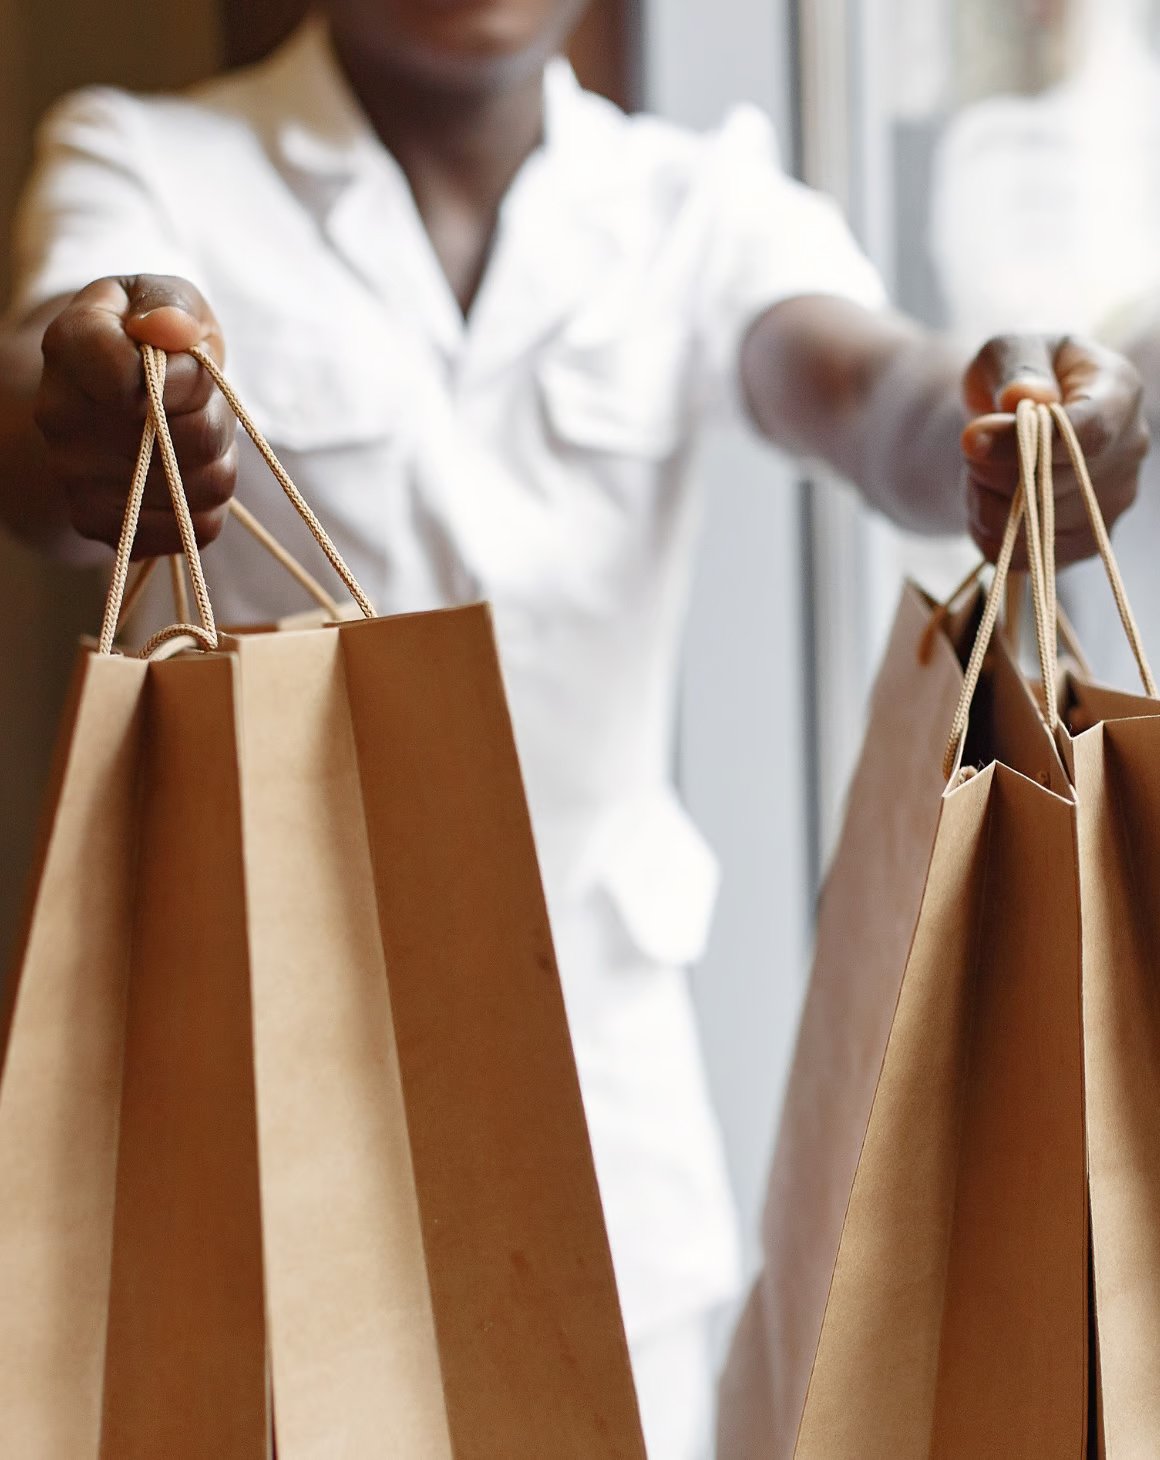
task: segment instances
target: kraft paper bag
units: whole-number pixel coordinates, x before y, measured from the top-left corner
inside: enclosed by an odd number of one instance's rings
[[[644,1444],[516,752],[487,607],[232,636],[217,631],[161,406],[164,358],[144,350],[150,411],[100,643],[81,658],[6,1028],[0,1091],[0,1452],[40,1460],[182,1460],[407,1456],[419,1460],[642,1460]],[[155,634],[143,660],[109,654],[155,434],[180,519],[199,620]],[[345,565],[208,358],[201,355],[365,612],[373,613]]]
[[[937,1456],[1041,1457],[1083,1453],[1087,1405],[1087,1237],[1075,807],[1064,769],[1017,669],[1001,642],[983,659],[1023,509],[1022,488],[965,677],[941,613],[907,587],[872,702],[868,733],[820,911],[817,950],[771,1175],[763,1234],[764,1264],[736,1333],[720,1392],[720,1460],[777,1460],[794,1455],[839,1460]],[[981,770],[957,775],[942,752],[975,692],[966,758]]]
[[[48,793],[50,807],[34,871],[36,891],[6,991],[0,1078],[0,1451],[36,1459],[97,1454],[110,1278],[120,1083],[134,906],[138,768],[141,760],[146,664],[85,655],[75,671]]]
[[[1078,809],[1078,849],[1082,908],[1084,1052],[1099,1413],[1104,1453],[1115,1460],[1141,1460],[1155,1454],[1160,1428],[1160,1046],[1160,984],[1157,980],[1160,922],[1160,708],[1154,700],[1131,703],[1071,679],[1072,705],[1092,726],[1068,741]]]
[[[1077,854],[1082,917],[1084,1060],[1095,1327],[1097,1341],[1096,1398],[1099,1453],[1118,1459],[1154,1456],[1160,1434],[1160,1072],[1160,987],[1157,983],[1160,917],[1155,890],[1160,884],[1160,712],[1156,686],[1074,430],[1062,410],[1038,408],[1040,489],[1046,522],[1043,547],[1043,607],[1047,661],[1043,677],[1057,683],[1051,464],[1053,428],[1058,428],[1072,461],[1145,692],[1139,697],[1094,684],[1084,670],[1067,673],[1047,714],[1073,783],[1077,810]]]

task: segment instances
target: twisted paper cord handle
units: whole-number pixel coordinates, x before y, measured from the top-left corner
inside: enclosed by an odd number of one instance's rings
[[[165,354],[148,345],[140,346],[149,406],[131,483],[107,596],[97,652],[110,655],[123,613],[139,595],[151,571],[148,565],[140,572],[126,604],[125,588],[147,479],[155,447],[160,448],[162,463],[182,542],[182,551],[192,584],[200,625],[175,623],[154,636],[142,650],[143,658],[174,637],[189,636],[203,649],[217,649],[218,633],[183,483],[164,408]],[[373,606],[337,548],[212,358],[198,346],[188,352],[206,369],[365,617],[375,617]],[[338,615],[337,603],[314,578],[241,503],[231,502],[231,512],[255,537],[333,617]],[[175,559],[172,578],[179,619],[187,616],[182,610],[185,582]]]
[[[1053,432],[1057,428],[1065,443],[1124,630],[1136,662],[1146,695],[1157,699],[1157,688],[1127,596],[1100,504],[1074,427],[1063,406],[1020,401],[1015,412],[1020,475],[980,625],[967,666],[943,760],[943,774],[949,779],[961,754],[971,706],[992,635],[1021,522],[1026,515],[1029,565],[1038,650],[1044,687],[1044,719],[1053,732],[1059,721],[1055,692],[1059,638],[1062,634],[1069,650],[1084,663],[1071,626],[1058,603],[1056,586],[1055,507],[1052,454]]]

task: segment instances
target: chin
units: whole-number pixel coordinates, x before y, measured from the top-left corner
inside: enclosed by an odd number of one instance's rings
[[[539,69],[557,48],[557,42],[546,43],[540,36],[515,36],[492,27],[459,27],[451,34],[418,38],[399,53],[399,58],[413,73],[422,75],[431,81],[459,87],[468,86],[488,87],[511,83]]]
[[[422,49],[433,61],[442,58],[448,64],[494,61],[498,63],[511,62],[526,54],[540,49],[540,36],[512,18],[490,12],[482,5],[476,13],[449,15],[445,23],[433,25],[427,33],[417,39],[417,49]]]
[[[360,23],[357,28],[367,51],[389,52],[395,62],[430,80],[458,86],[500,84],[533,71],[561,46],[583,5],[552,0],[389,0],[389,7],[379,0],[349,0],[332,6],[332,12],[353,11]]]

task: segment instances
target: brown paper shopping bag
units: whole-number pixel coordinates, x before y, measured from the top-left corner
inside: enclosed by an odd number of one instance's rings
[[[1160,912],[1155,891],[1160,884],[1160,707],[1153,678],[1074,429],[1062,409],[1038,407],[1038,483],[1044,521],[1041,601],[1046,683],[1059,684],[1058,695],[1044,698],[1047,726],[1059,744],[1073,784],[1077,811],[1077,853],[1082,928],[1085,1103],[1089,1174],[1095,1332],[1098,1341],[1097,1400],[1100,1453],[1114,1458],[1154,1456],[1160,1443],[1160,1099]],[[1145,695],[1130,695],[1093,684],[1085,669],[1058,677],[1055,670],[1056,624],[1052,466],[1052,428],[1058,428],[1071,457],[1126,633],[1140,671]]]
[[[983,662],[1024,506],[1021,488],[965,676],[950,640],[914,588],[906,588],[873,698],[867,737],[820,911],[817,950],[772,1170],[763,1234],[764,1264],[738,1328],[721,1390],[721,1460],[898,1460],[930,1456],[1046,1457],[1081,1453],[1085,1430],[1087,1245],[1082,1100],[1079,939],[1074,806],[1060,759],[1042,730],[1036,705],[1001,645]],[[978,774],[960,776],[942,757],[950,725],[956,743],[978,679],[967,757],[983,764]]]
[[[29,922],[13,985],[0,1091],[0,1452],[43,1460],[267,1459],[395,1456],[429,1460],[641,1458],[643,1450],[627,1354],[516,755],[486,607],[229,637],[215,626],[161,407],[163,359],[145,351],[151,409],[100,645],[81,659]],[[194,641],[198,651],[138,660],[108,654],[155,431],[180,519],[200,621],[155,634],[150,654]],[[365,612],[365,597],[211,362],[202,356]]]
[[[1072,741],[1071,762],[1079,810],[1078,844],[1083,915],[1085,1076],[1100,1422],[1108,1457],[1145,1457],[1155,1453],[1160,1427],[1160,1064],[1160,984],[1157,979],[1160,940],[1160,708],[1154,702],[1114,703],[1130,697],[1112,696],[1072,680],[1072,709],[1098,721]]]

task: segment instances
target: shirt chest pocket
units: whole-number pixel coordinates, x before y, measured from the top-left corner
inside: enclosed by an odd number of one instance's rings
[[[397,439],[402,414],[397,373],[385,349],[345,348],[334,332],[315,327],[261,336],[250,334],[231,337],[227,369],[243,403],[277,452],[312,454],[364,447],[384,447]]]
[[[548,431],[563,448],[613,458],[659,461],[674,455],[686,442],[691,425],[687,333],[678,325],[665,322],[615,339],[588,341],[565,338],[548,351],[538,367],[537,382]]]

